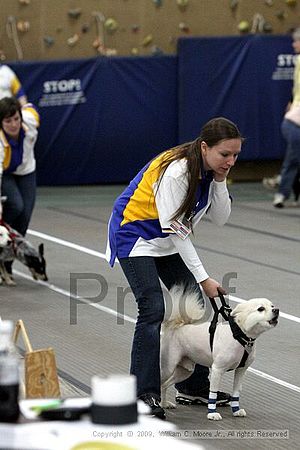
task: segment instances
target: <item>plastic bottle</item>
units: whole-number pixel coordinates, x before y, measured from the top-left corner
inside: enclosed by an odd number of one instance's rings
[[[0,322],[0,422],[17,422],[20,413],[18,400],[19,394],[19,377],[20,373],[19,368],[19,358],[16,352],[12,338],[13,330],[13,322],[11,321],[5,320]]]

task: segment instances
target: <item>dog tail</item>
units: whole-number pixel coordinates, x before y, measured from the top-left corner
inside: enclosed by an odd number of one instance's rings
[[[205,314],[205,310],[200,302],[201,302],[201,298],[199,296],[199,292],[191,290],[187,291],[181,286],[174,286],[170,291],[170,296],[166,296],[166,308],[164,321],[162,326],[169,328],[178,328],[184,325],[188,324],[192,324],[199,321]]]

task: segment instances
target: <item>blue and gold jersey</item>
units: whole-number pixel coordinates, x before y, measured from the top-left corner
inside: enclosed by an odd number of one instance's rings
[[[178,160],[171,163],[165,172],[158,190],[157,189],[161,173],[161,164],[168,155],[170,150],[161,154],[149,163],[140,171],[121,195],[115,201],[108,228],[108,236],[107,257],[112,267],[116,258],[122,258],[130,256],[162,256],[176,253],[177,249],[168,237],[172,231],[169,226],[172,221],[172,217],[184,199],[188,188],[186,160]],[[209,207],[211,192],[212,172],[199,178],[199,185],[195,204],[194,217],[196,223]]]

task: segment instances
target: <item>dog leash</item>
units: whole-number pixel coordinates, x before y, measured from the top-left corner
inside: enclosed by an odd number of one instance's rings
[[[209,328],[210,338],[210,342],[211,352],[213,349],[213,342],[219,315],[220,313],[224,319],[229,322],[233,337],[235,339],[245,348],[243,356],[238,367],[244,367],[249,354],[250,349],[254,346],[255,339],[247,337],[245,334],[237,324],[234,319],[231,315],[232,310],[230,306],[226,302],[224,296],[218,288],[218,296],[221,302],[221,306],[219,309],[216,304],[215,298],[209,297],[212,306],[214,311],[214,315]]]

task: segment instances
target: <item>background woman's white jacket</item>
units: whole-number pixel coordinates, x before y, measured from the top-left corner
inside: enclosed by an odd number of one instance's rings
[[[36,162],[34,152],[34,147],[37,139],[38,133],[37,128],[39,127],[40,119],[38,113],[32,104],[28,103],[22,109],[23,124],[22,125],[25,132],[25,135],[23,143],[23,156],[21,164],[19,165],[13,173],[17,175],[25,175],[31,173],[35,170],[36,166]],[[0,178],[2,175],[3,171],[6,167],[9,158],[9,154],[11,150],[9,144],[2,129],[0,132]]]

